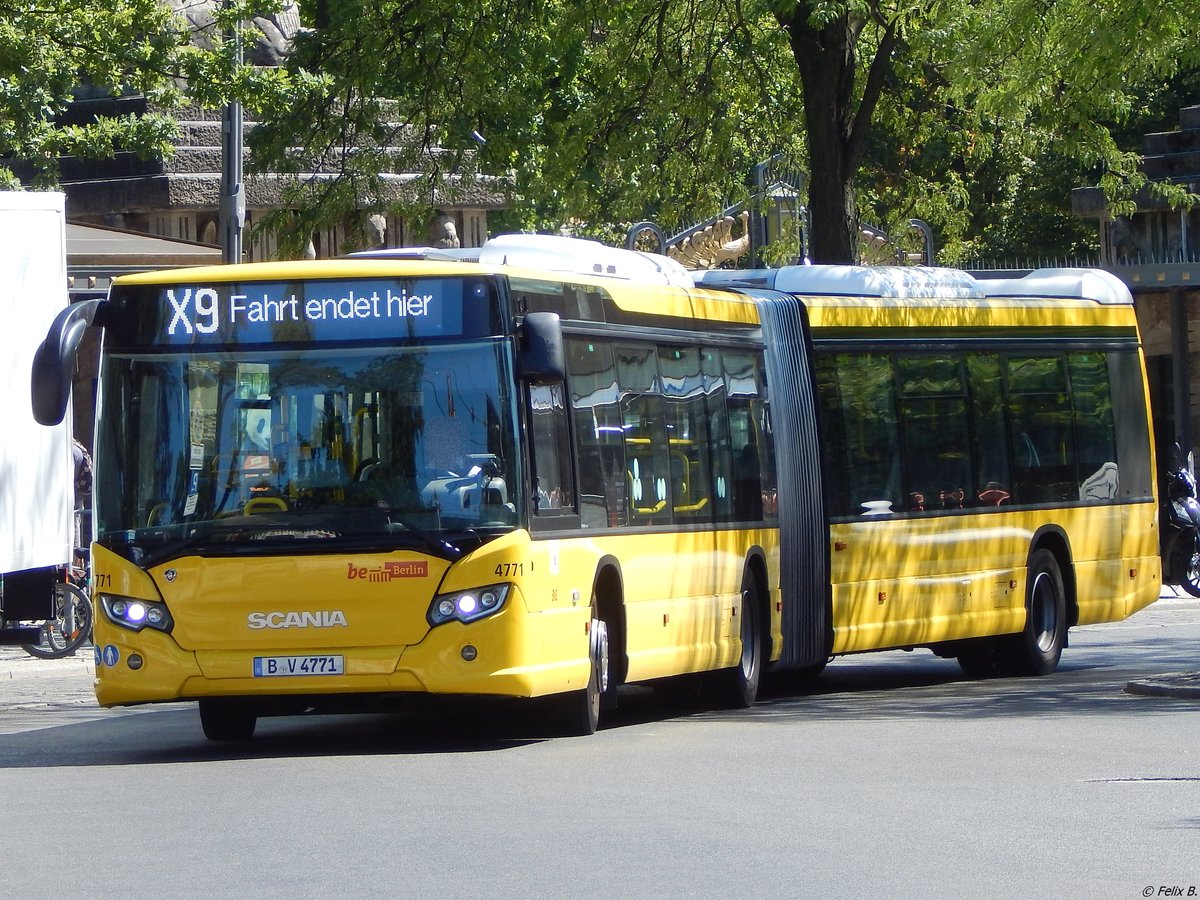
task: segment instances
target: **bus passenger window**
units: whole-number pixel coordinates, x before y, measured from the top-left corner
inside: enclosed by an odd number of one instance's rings
[[[1079,499],[1079,480],[1070,399],[1063,356],[1054,355],[1041,357],[1014,357],[1007,361],[1009,415],[1013,440],[1012,455],[1014,466],[1013,494],[1015,503],[1042,503]]]
[[[710,472],[712,517],[715,522],[737,521],[734,506],[735,495],[734,484],[734,449],[731,442],[729,399],[723,368],[723,356],[729,352],[713,348],[702,348],[701,353],[701,364],[704,383],[705,407],[708,430],[708,451],[710,463]]]
[[[733,516],[735,521],[762,521],[776,518],[777,508],[771,438],[767,425],[766,387],[761,356],[723,350],[729,442],[733,454],[732,467]]]
[[[905,488],[909,511],[961,509],[974,503],[974,493],[968,491],[972,484],[964,382],[959,356],[936,356],[914,355],[897,357],[896,363],[899,378]]]
[[[659,362],[666,414],[670,460],[671,499],[674,522],[693,522],[712,521],[714,515],[710,437],[711,420],[707,401],[699,347],[659,347]]]
[[[574,512],[574,494],[572,482],[568,429],[563,384],[530,386],[532,449],[536,482],[535,510],[538,515],[557,514],[565,511]]]
[[[903,511],[908,501],[902,497],[895,381],[890,357],[882,354],[844,353],[820,360],[817,374],[825,422],[829,465],[833,475],[832,514],[845,516],[874,515]]]
[[[1117,499],[1119,492],[1119,479],[1113,406],[1110,385],[1107,355],[1101,352],[1073,352],[1068,355],[1068,365],[1074,411],[1075,432],[1078,440],[1079,500],[1094,502]]]
[[[614,355],[611,344],[595,339],[566,341],[575,442],[579,460],[579,503],[582,526],[592,528],[613,527],[626,524],[629,513],[626,453]]]
[[[671,497],[671,478],[666,406],[660,379],[656,348],[648,346],[617,346],[615,350],[626,453],[630,522],[639,525],[669,524],[672,520]]]
[[[965,359],[970,399],[969,415],[972,441],[970,450],[975,480],[974,492],[980,506],[991,507],[1009,503],[1012,480],[999,355],[967,352]]]

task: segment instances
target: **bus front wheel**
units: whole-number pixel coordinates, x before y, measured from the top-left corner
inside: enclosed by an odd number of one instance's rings
[[[207,698],[199,700],[199,710],[202,727],[206,738],[212,741],[246,741],[252,737],[257,723],[257,715],[246,706],[225,699]]]
[[[591,662],[588,684],[584,689],[561,696],[561,720],[567,734],[581,736],[594,735],[599,723],[602,697],[609,687],[610,673],[607,625],[604,620],[593,617],[589,631],[589,655]]]

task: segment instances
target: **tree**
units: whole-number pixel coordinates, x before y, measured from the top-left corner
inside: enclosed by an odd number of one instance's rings
[[[234,64],[233,45],[220,39],[220,32],[251,16],[254,11],[272,3],[227,2],[218,12],[213,31],[218,33],[205,47],[196,44],[185,22],[163,0],[43,0],[36,4],[14,0],[0,0],[0,188],[20,188],[13,166],[26,168],[33,187],[52,187],[57,181],[59,157],[104,158],[124,149],[146,156],[170,154],[177,123],[170,112],[188,102],[216,108],[235,96],[256,110],[273,106],[293,90],[285,73]],[[70,105],[80,98],[137,97],[149,100],[149,112],[137,105],[126,112],[112,105],[99,115],[68,113]]]
[[[800,146],[794,136],[778,146],[779,123],[799,114],[793,83],[764,63],[780,49],[778,29],[764,12],[755,22],[739,15],[737,3],[669,4],[654,0],[625,0],[604,6],[557,0],[484,0],[466,7],[450,0],[381,0],[372,4],[317,2],[305,7],[308,31],[297,40],[288,64],[294,75],[319,72],[327,76],[250,134],[252,172],[283,171],[293,176],[288,211],[267,222],[292,250],[303,245],[307,233],[329,220],[348,222],[386,206],[412,214],[426,214],[484,184],[513,192],[508,226],[545,229],[563,227],[615,239],[624,225],[647,217],[676,221],[706,217],[745,193],[744,176],[764,150]]]
[[[956,255],[969,251],[983,194],[1010,205],[1036,172],[1032,161],[1053,156],[1091,169],[1118,201],[1140,186],[1136,155],[1120,150],[1108,125],[1127,117],[1138,86],[1197,60],[1187,0],[1112,0],[1099,10],[1081,0],[977,0],[971,4],[872,0],[613,0],[602,5],[550,0],[486,0],[468,7],[442,0],[335,3],[319,0],[308,7],[313,30],[299,42],[291,62],[295,74],[320,72],[326,77],[253,136],[257,169],[323,170],[323,178],[298,180],[295,198],[302,215],[282,223],[301,233],[316,222],[377,204],[428,209],[490,172],[502,175],[514,191],[513,224],[538,228],[564,227],[616,238],[622,225],[647,217],[668,221],[701,220],[747,194],[746,176],[755,163],[782,149],[805,153],[810,173],[811,255],[822,262],[855,260],[860,208],[868,222],[902,225],[913,213],[932,222]],[[395,180],[403,171],[419,175],[398,191]]]
[[[776,15],[787,32],[804,87],[809,156],[813,174],[811,246],[814,258],[835,262],[852,259],[857,193],[888,197],[879,217],[902,222],[912,212],[939,224],[955,256],[986,191],[1002,205],[1015,202],[1009,188],[1029,197],[1030,180],[1044,181],[1045,171],[1072,161],[1076,172],[1093,171],[1115,201],[1127,203],[1144,182],[1135,153],[1122,150],[1114,136],[1144,86],[1200,59],[1194,36],[1194,6],[1178,0],[1153,5],[1142,0],[1114,0],[1100,5],[1072,0],[978,0],[972,3],[809,0],[777,5]],[[1181,203],[1190,201],[1179,188],[1163,184],[1154,188]],[[1067,223],[1064,242],[1073,243],[1079,233]]]
[[[0,156],[32,164],[38,185],[53,183],[58,155],[104,156],[120,148],[147,154],[170,152],[171,110],[188,101],[212,108],[239,97],[263,124],[252,132],[252,171],[290,173],[289,210],[269,222],[298,248],[316,226],[389,208],[428,211],[482,187],[512,190],[511,226],[565,228],[615,239],[634,220],[693,224],[748,196],[753,166],[780,151],[808,159],[812,258],[844,262],[856,259],[859,220],[902,229],[913,214],[935,225],[947,254],[965,254],[1028,194],[1025,186],[1043,176],[1040,160],[1055,159],[1065,175],[1087,173],[1105,187],[1120,210],[1142,185],[1136,154],[1122,150],[1115,137],[1145,91],[1200,63],[1190,0],[1111,0],[1099,6],[1079,0],[975,0],[969,4],[935,0],[679,0],[483,0],[466,6],[450,0],[302,1],[306,25],[284,70],[234,64],[232,43],[219,38],[270,1],[221,3],[210,40],[200,47],[159,0],[116,0],[102,8],[88,0],[47,0],[37,6],[0,0]],[[82,82],[103,94],[142,93],[156,112],[69,121],[61,116]],[[1181,187],[1158,186],[1177,202],[1191,202]]]
[[[799,3],[778,4],[775,17],[786,32],[803,89],[808,155],[813,180],[809,192],[809,207],[812,223],[809,240],[810,256],[822,262],[853,262],[857,260],[858,229],[855,184],[870,126],[893,65],[893,54],[900,48],[906,19],[920,14],[920,8],[890,9],[876,0],[866,3],[834,3],[811,0]],[[859,58],[864,44],[872,48],[864,74]]]
[[[50,0],[36,5],[12,0],[0,0],[0,157],[31,163],[39,185],[52,185],[56,179],[56,157],[68,154],[86,156],[103,155],[116,143],[147,153],[164,144],[173,127],[168,117],[104,116],[90,123],[60,124],[55,121],[66,109],[83,82],[120,93],[128,88],[158,97],[167,86],[162,75],[178,45],[179,35],[169,29],[170,13],[152,0],[119,0],[104,8],[84,0]],[[0,166],[0,187],[19,187],[10,168]]]

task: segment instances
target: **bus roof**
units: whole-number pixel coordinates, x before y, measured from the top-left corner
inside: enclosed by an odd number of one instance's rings
[[[297,278],[342,278],[388,274],[451,275],[468,273],[525,270],[559,276],[568,275],[619,280],[640,285],[661,285],[695,288],[693,276],[678,262],[666,256],[611,247],[593,240],[561,236],[522,233],[498,235],[476,248],[448,249],[424,247],[388,248],[358,252],[337,259],[277,261],[155,271],[117,278],[119,284],[160,284],[186,278],[216,282],[251,281]]]
[[[609,246],[593,240],[565,236],[527,233],[511,233],[489,238],[482,247],[447,250],[429,247],[382,249],[351,254],[352,258],[449,260],[475,262],[486,267],[534,269],[549,273],[609,277],[649,284],[662,284],[691,288],[696,284],[687,269],[670,257]]]
[[[873,297],[895,299],[985,300],[990,298],[1061,299],[1082,299],[1104,304],[1130,305],[1132,301],[1128,288],[1115,275],[1099,269],[1043,268],[1019,276],[1006,272],[974,273],[948,268],[890,266],[886,267],[811,265],[759,270],[719,270],[703,273],[700,282],[707,285],[759,287],[805,296]]]
[[[299,278],[338,278],[389,274],[454,275],[468,272],[528,270],[561,276],[568,274],[588,278],[613,279],[631,284],[721,288],[742,287],[765,288],[802,296],[827,297],[985,301],[991,298],[1085,300],[1107,305],[1131,305],[1130,291],[1118,278],[1105,270],[1081,268],[1042,268],[1025,273],[999,272],[970,272],[949,268],[913,266],[876,266],[813,265],[751,270],[719,270],[691,272],[667,256],[611,247],[597,241],[563,236],[524,233],[498,235],[478,248],[446,249],[422,247],[386,249],[356,253],[339,259],[267,262],[148,273],[117,278],[120,284],[157,284],[183,277],[217,282]]]

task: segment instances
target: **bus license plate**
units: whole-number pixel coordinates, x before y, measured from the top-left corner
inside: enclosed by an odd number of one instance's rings
[[[253,662],[253,677],[274,677],[332,675],[341,675],[345,672],[343,655],[308,655],[306,656],[286,656],[254,657]]]

